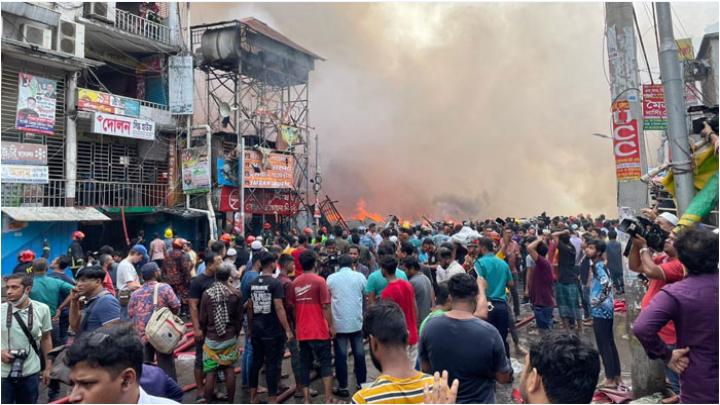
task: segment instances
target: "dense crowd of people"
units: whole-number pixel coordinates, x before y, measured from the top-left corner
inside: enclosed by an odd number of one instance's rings
[[[590,403],[597,388],[601,365],[606,379],[599,387],[626,390],[613,331],[616,297],[624,295],[622,244],[618,241],[619,221],[585,215],[549,218],[544,214],[527,220],[502,219],[405,226],[396,221],[368,227],[274,231],[268,223],[257,237],[224,233],[198,253],[188,241],[169,230],[147,242],[141,235],[124,254],[107,245],[94,252],[83,252],[83,232],[75,232],[66,254],[51,258],[48,245],[37,259],[33,251],[23,251],[12,274],[4,278],[7,299],[2,305],[2,403],[37,403],[41,381],[47,385],[48,402],[59,398],[62,383],[68,384],[69,402],[142,403],[174,403],[183,399],[173,354],[154,340],[158,310],[174,326],[184,319],[194,341],[196,402],[234,401],[236,388],[235,366],[241,366],[241,387],[248,390],[252,404],[264,393],[271,404],[290,387],[282,387],[282,360],[289,350],[295,397],[308,403],[319,394],[323,403],[421,403],[425,402],[494,403],[496,386],[514,381],[511,353],[525,361],[518,387],[525,403]],[[645,214],[668,234],[661,252],[654,252],[641,235],[633,235],[627,266],[647,280],[647,292],[633,330],[651,359],[660,359],[667,365],[668,401],[718,403],[718,234],[700,225],[675,231],[678,220],[674,215],[646,210]],[[516,327],[523,304],[529,304],[540,337],[525,349],[519,342]],[[374,381],[367,381],[366,343],[371,361],[380,374]],[[322,393],[310,388],[312,374],[322,379]],[[593,330],[594,345],[582,338],[584,326]],[[352,352],[354,380],[349,379],[348,358]],[[265,387],[260,386],[261,369],[265,375]]]

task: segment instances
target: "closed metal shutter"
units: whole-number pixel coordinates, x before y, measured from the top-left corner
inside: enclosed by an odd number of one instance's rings
[[[17,184],[2,184],[2,206],[64,206],[65,182],[65,145],[65,73],[35,64],[22,62],[5,57],[2,62],[2,76],[1,80],[2,88],[0,110],[2,126],[0,136],[1,141],[47,145],[48,152],[49,184],[45,185]],[[55,80],[57,97],[56,104],[54,134],[48,135],[25,133],[15,130],[15,125],[18,97],[18,76],[21,71],[29,73],[42,77]]]
[[[20,63],[4,57],[2,67],[2,91],[1,106],[2,128],[1,141],[43,144],[48,146],[49,179],[64,179],[65,169],[64,165],[65,147],[65,72],[54,71],[41,66],[27,63]],[[56,80],[57,95],[54,134],[46,135],[23,133],[15,129],[15,124],[18,96],[18,76],[21,71],[27,72],[42,77]]]

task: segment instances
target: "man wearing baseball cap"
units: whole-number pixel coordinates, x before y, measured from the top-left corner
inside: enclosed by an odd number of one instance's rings
[[[684,276],[684,269],[677,256],[677,252],[674,246],[675,235],[672,229],[678,224],[678,218],[669,212],[665,212],[655,217],[654,221],[662,229],[670,233],[663,245],[663,252],[655,252],[647,246],[647,241],[637,234],[632,240],[632,247],[628,258],[630,270],[642,274],[649,279],[647,291],[641,302],[641,309],[646,308],[656,294],[667,284],[682,280]],[[674,322],[670,321],[659,332],[660,337],[670,350],[675,349],[677,339]],[[666,366],[666,377],[674,394],[680,394],[679,376]],[[663,401],[670,403],[676,399],[672,396]]]

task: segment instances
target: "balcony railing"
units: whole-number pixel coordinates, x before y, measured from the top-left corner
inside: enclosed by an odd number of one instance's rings
[[[171,40],[170,30],[167,26],[151,21],[147,19],[120,9],[116,9],[116,16],[115,27],[123,31],[149,39],[161,42],[165,44],[171,44]]]
[[[89,180],[77,180],[76,185],[76,196],[74,205],[80,207],[90,206],[95,207],[164,207],[166,204],[168,185],[159,183],[139,183],[105,182]],[[50,207],[57,207],[66,206],[65,190],[66,180],[50,180],[48,184],[2,184],[2,206],[15,207],[21,206]]]
[[[1,187],[2,197],[1,202],[3,207],[19,207],[23,206],[32,207],[61,207],[65,206],[65,180],[50,180],[48,184],[17,184],[3,183]]]
[[[86,180],[77,181],[76,198],[75,204],[78,206],[104,206],[113,207],[164,206],[167,192],[167,184],[149,183],[135,183],[105,182]]]

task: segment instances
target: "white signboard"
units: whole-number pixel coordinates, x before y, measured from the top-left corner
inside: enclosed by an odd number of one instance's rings
[[[3,164],[1,172],[1,181],[4,183],[39,184],[47,184],[49,176],[48,166],[16,165]]]
[[[91,128],[91,132],[100,134],[152,141],[155,139],[155,123],[152,121],[136,118],[122,116],[105,113],[95,112],[93,116]]]
[[[172,114],[184,115],[193,113],[193,61],[192,56],[170,56],[168,64],[169,82],[169,107]]]

